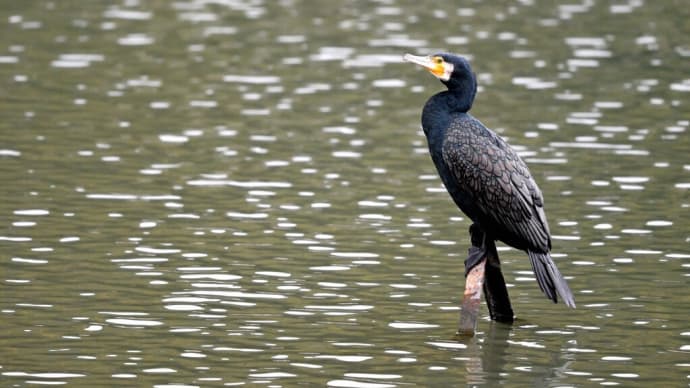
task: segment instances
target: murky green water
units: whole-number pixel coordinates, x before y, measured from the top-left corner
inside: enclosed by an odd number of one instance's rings
[[[479,385],[562,386],[622,385],[687,386],[690,381],[690,233],[689,80],[690,12],[681,2],[587,2],[558,6],[539,1],[426,4],[407,2],[126,1],[118,3],[59,1],[4,2],[0,7],[0,174],[3,186],[0,207],[0,380],[3,386],[68,384],[78,386],[215,386],[248,384],[282,386],[303,384],[355,387]],[[540,294],[524,253],[503,248],[501,255],[518,322],[510,327],[483,321],[474,340],[454,341],[469,223],[454,207],[436,176],[418,125],[422,104],[442,86],[426,73],[400,60],[404,52],[426,54],[441,49],[470,56],[481,85],[473,113],[519,148],[544,192],[558,264],[574,291],[578,310],[551,304]]]

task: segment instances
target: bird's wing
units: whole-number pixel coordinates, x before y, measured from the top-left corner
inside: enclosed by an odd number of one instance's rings
[[[526,242],[526,248],[547,252],[551,247],[548,226],[543,208],[543,198],[540,190],[531,176],[527,167],[512,148],[497,135],[485,128],[479,121],[472,119],[453,122],[448,130],[442,152],[444,161],[454,176],[464,193],[470,196],[477,207],[489,221],[511,235],[509,240]]]

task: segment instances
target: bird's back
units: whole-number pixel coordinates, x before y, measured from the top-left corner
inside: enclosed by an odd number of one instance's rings
[[[493,237],[519,249],[548,252],[550,248],[550,239],[547,221],[543,209],[543,198],[527,167],[515,151],[500,137],[469,114],[463,113],[451,114],[441,147],[442,161],[450,175],[448,180],[457,186],[451,196],[462,196],[456,201],[463,211]]]

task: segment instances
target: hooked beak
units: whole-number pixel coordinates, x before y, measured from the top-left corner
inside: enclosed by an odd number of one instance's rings
[[[434,61],[432,56],[419,56],[413,55],[408,53],[403,56],[403,59],[408,62],[416,64],[426,69],[438,78],[443,79],[446,73],[446,68],[443,61],[439,63]]]

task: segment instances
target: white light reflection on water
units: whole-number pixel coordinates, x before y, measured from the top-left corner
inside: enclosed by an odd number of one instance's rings
[[[363,382],[353,380],[338,379],[327,381],[326,385],[330,387],[349,388],[392,388],[398,386],[394,384]]]
[[[25,242],[32,241],[32,238],[30,237],[23,237],[5,236],[0,236],[0,241],[20,242]]]
[[[268,214],[266,213],[248,213],[232,212],[228,212],[227,211],[226,216],[230,218],[245,219],[264,219],[268,218]]]
[[[52,61],[51,66],[58,68],[84,68],[90,66],[92,62],[101,62],[106,58],[100,54],[61,54],[57,60]]]
[[[370,356],[348,355],[317,355],[315,356],[309,356],[304,358],[309,359],[328,359],[340,361],[350,363],[357,363],[366,361],[374,358]]]
[[[401,59],[400,55],[394,54],[359,54],[361,55],[356,55],[352,58],[345,59],[343,62],[343,67],[352,67],[356,68],[359,67],[363,68],[368,67],[379,67],[384,66],[391,63],[400,63]]]
[[[280,77],[275,76],[257,75],[236,75],[227,75],[223,76],[223,81],[230,83],[242,83],[259,85],[276,84],[280,84],[281,80]]]
[[[272,300],[283,299],[287,298],[286,296],[281,294],[265,293],[255,293],[239,291],[226,291],[204,290],[191,290],[184,293],[191,295],[212,296],[216,296],[228,298],[247,299],[265,299]]]
[[[225,186],[245,188],[289,188],[293,185],[289,182],[281,182],[259,181],[242,181],[218,179],[199,179],[197,180],[193,180],[187,181],[187,184],[191,186],[206,186],[210,187],[219,186]]]
[[[12,256],[11,261],[16,263],[31,264],[44,264],[48,263],[48,260],[42,259],[34,259],[17,257],[13,257]]]
[[[133,20],[148,20],[152,18],[153,13],[148,11],[142,11],[136,10],[115,8],[111,8],[103,12],[103,17],[106,18],[118,19]]]
[[[49,215],[51,211],[44,209],[19,209],[21,210],[16,210],[13,212],[15,215],[36,216],[42,216]]]
[[[154,320],[135,319],[115,318],[107,319],[106,318],[106,322],[111,324],[116,325],[131,327],[145,327],[158,326],[163,325],[163,322]]]
[[[540,89],[551,89],[556,87],[559,85],[553,81],[545,81],[535,77],[515,77],[512,81],[514,85],[523,86],[529,89],[539,90]]]
[[[421,323],[413,322],[393,322],[388,324],[389,327],[396,329],[409,330],[426,329],[436,328],[440,326],[436,324]]]
[[[145,34],[139,33],[132,33],[117,39],[117,43],[123,46],[145,46],[153,44],[156,40],[154,38]]]
[[[317,266],[309,267],[310,270],[315,271],[346,271],[351,269],[350,267],[339,265],[329,265],[327,266]]]

